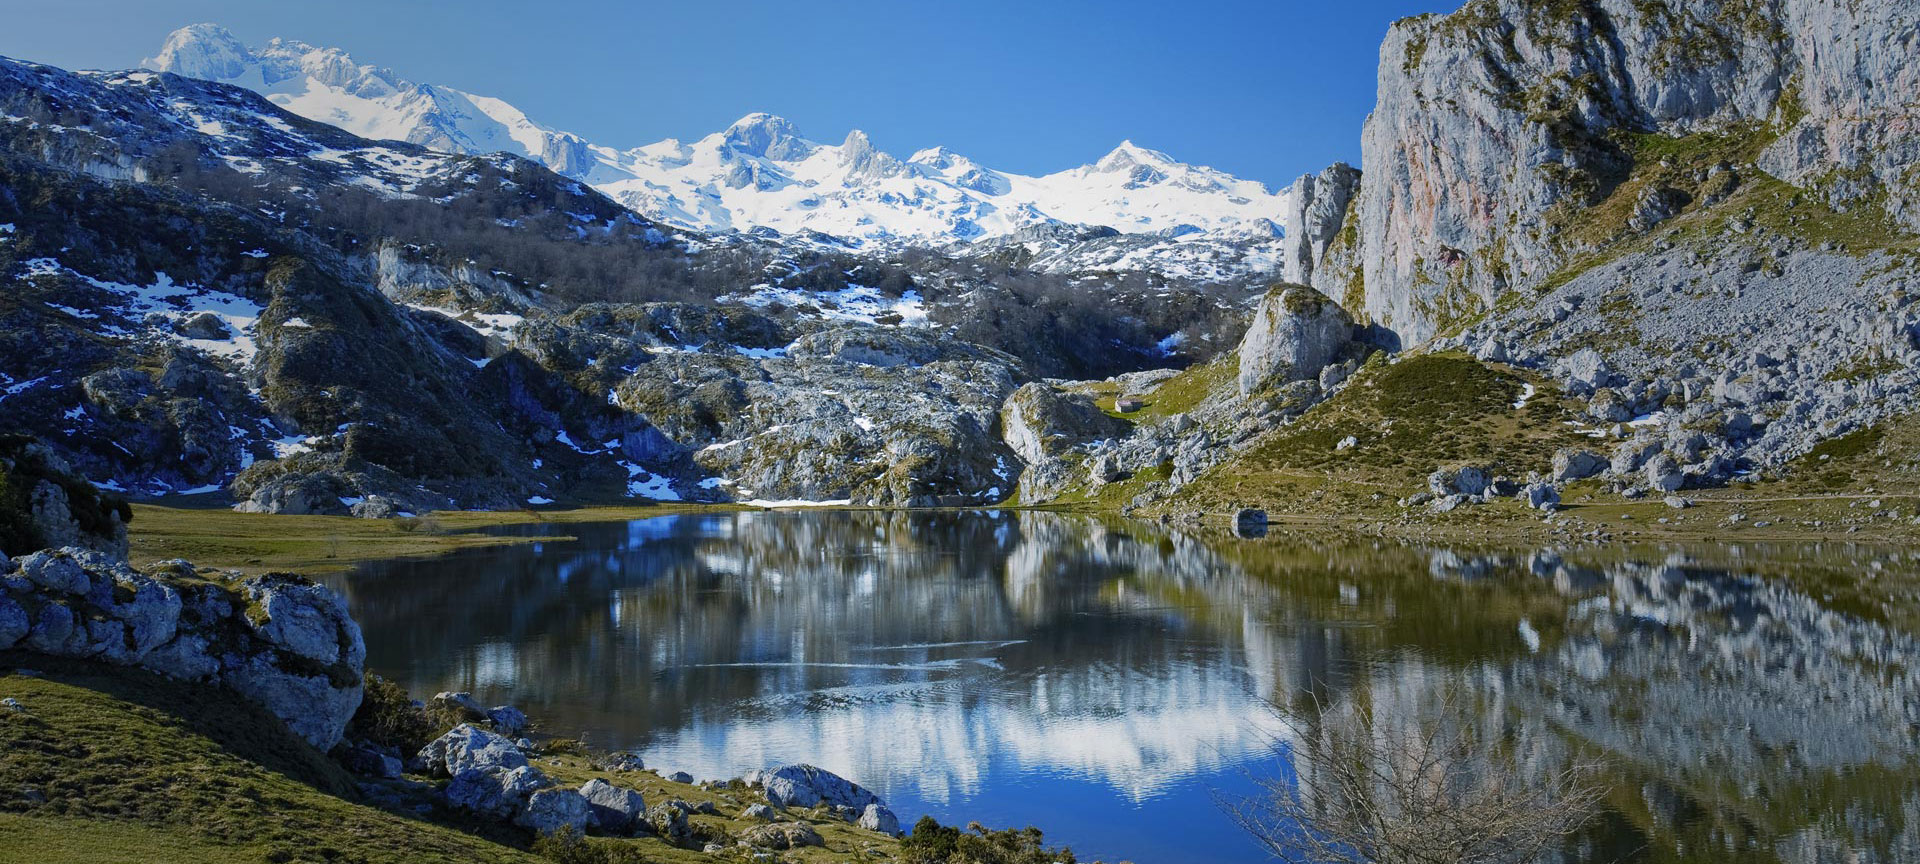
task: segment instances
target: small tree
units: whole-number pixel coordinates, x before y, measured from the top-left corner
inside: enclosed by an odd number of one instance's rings
[[[1280,860],[1294,864],[1530,864],[1563,847],[1590,817],[1606,793],[1597,763],[1576,761],[1562,766],[1529,768],[1501,721],[1483,721],[1457,694],[1451,694],[1414,717],[1382,717],[1372,707],[1349,704],[1330,710],[1314,696],[1311,713],[1273,706],[1292,739],[1274,742],[1283,767],[1277,775],[1254,778],[1260,791],[1246,797],[1220,801],[1231,817]]]

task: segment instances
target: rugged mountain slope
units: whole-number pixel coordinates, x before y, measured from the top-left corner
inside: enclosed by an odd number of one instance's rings
[[[1047,275],[1007,262],[913,251],[890,263],[860,257],[831,242],[688,235],[641,218],[593,190],[516,156],[462,156],[397,142],[372,142],[286,112],[244,89],[158,73],[83,74],[0,60],[0,363],[0,429],[44,438],[92,480],[141,495],[230,489],[248,509],[382,515],[440,507],[677,497],[844,498],[874,504],[995,499],[1011,488],[1010,457],[993,426],[1001,397],[1034,374],[1103,375],[1210,353],[1239,332],[1245,292],[1143,274]],[[694,388],[680,378],[715,381],[712,398],[671,398]],[[847,395],[836,401],[819,392],[838,383]]]
[[[1339,166],[1297,182],[1284,271],[1348,306],[1360,341],[1402,349],[1351,377],[1229,390],[1234,368],[1223,362],[1136,395],[1148,405],[1131,436],[1081,442],[1092,487],[1138,477],[1102,500],[1171,509],[1259,502],[1291,510],[1378,509],[1382,500],[1455,506],[1524,489],[1531,503],[1550,505],[1568,485],[1598,477],[1602,489],[1635,497],[1777,477],[1821,443],[1910,413],[1920,384],[1920,226],[1912,219],[1920,14],[1908,3],[1503,2],[1475,0],[1456,13],[1398,22],[1382,50],[1379,102],[1366,128],[1364,174]],[[1242,375],[1264,380],[1271,359],[1329,339],[1303,309],[1274,307],[1271,295],[1233,361]]]
[[[1317,270],[1314,283],[1412,346],[1492,306],[1508,292],[1540,284],[1583,255],[1607,247],[1715,194],[1711,177],[1652,177],[1664,155],[1656,140],[1713,132],[1744,137],[1752,145],[1735,157],[1836,207],[1882,207],[1912,229],[1920,148],[1910,131],[1920,112],[1920,69],[1913,40],[1920,12],[1903,0],[1745,0],[1738,2],[1591,0],[1473,0],[1455,14],[1414,17],[1395,24],[1381,49],[1378,103],[1363,132],[1364,169],[1348,244],[1358,250],[1347,267]],[[1688,167],[1711,174],[1717,164]]]
[[[248,49],[222,28],[200,23],[174,32],[146,67],[248,87],[295,113],[374,139],[402,140],[445,151],[478,154],[506,151],[541,162],[557,172],[593,185],[622,204],[672,225],[712,233],[767,228],[790,234],[822,233],[872,249],[911,244],[953,247],[984,239],[1010,238],[1036,255],[1035,265],[1049,270],[1136,269],[1209,277],[1271,271],[1288,195],[1127,142],[1089,165],[1039,177],[995,170],[942,147],[928,148],[904,160],[879,150],[857,129],[838,145],[807,140],[789,120],[762,113],[748,115],[724,130],[691,142],[668,140],[632,149],[602,145],[541,125],[507,103],[437,85],[413,83],[333,49],[276,39],[260,50]],[[1088,247],[1054,243],[1059,226],[1104,226],[1133,239]]]

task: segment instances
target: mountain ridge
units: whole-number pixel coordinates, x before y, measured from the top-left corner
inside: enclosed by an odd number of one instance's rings
[[[141,62],[147,68],[243,86],[261,93],[283,108],[371,139],[391,138],[458,153],[514,152],[599,189],[625,206],[677,227],[713,234],[769,227],[784,234],[822,233],[861,247],[924,245],[951,248],[986,239],[1003,239],[1038,225],[1086,225],[1177,241],[1231,245],[1252,242],[1278,248],[1291,194],[1125,141],[1091,163],[1035,177],[993,169],[943,146],[924,148],[905,160],[875,148],[865,133],[853,129],[840,145],[810,141],[789,119],[758,111],[692,142],[672,138],[636,147],[610,146],[540,124],[507,102],[439,85],[409,82],[386,68],[360,64],[343,51],[277,38],[255,51],[215,24],[195,24],[173,32],[156,55]]]

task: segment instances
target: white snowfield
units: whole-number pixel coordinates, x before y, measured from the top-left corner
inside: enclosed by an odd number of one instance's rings
[[[608,147],[538,123],[507,102],[436,85],[409,83],[388,69],[359,64],[342,51],[277,39],[256,51],[216,25],[196,24],[173,32],[146,68],[249,87],[288,110],[368,138],[401,140],[465,154],[506,151],[530,158],[593,186],[636,211],[680,227],[711,233],[766,227],[788,234],[815,230],[854,243],[946,245],[1009,235],[1027,227],[1052,224],[1107,226],[1124,233],[1219,242],[1277,241],[1288,194],[1126,142],[1091,164],[1039,177],[993,170],[942,147],[924,149],[903,160],[875,148],[864,133],[852,131],[840,145],[809,141],[785,118],[751,113],[727,129],[690,142],[669,140],[634,148]]]

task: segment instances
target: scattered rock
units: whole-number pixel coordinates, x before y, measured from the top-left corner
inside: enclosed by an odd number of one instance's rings
[[[763,821],[770,821],[776,818],[776,813],[771,806],[761,803],[756,803],[746,807],[742,813],[742,818]]]
[[[740,834],[742,842],[756,847],[777,850],[824,846],[824,841],[814,829],[802,823],[788,822],[750,827]]]
[[[1266,536],[1268,532],[1268,516],[1265,510],[1253,508],[1242,508],[1236,512],[1234,520],[1234,531],[1237,536],[1244,538],[1261,538]]]
[[[486,716],[493,726],[494,730],[503,735],[514,736],[527,728],[529,724],[527,716],[520,710],[512,706],[497,706],[486,711]]]
[[[889,809],[881,804],[876,803],[867,805],[861,813],[856,823],[857,827],[894,836],[900,834],[900,826],[897,816]]]
[[[647,809],[642,794],[638,791],[615,786],[601,779],[595,778],[583,785],[579,791],[589,805],[594,824],[603,831],[622,835],[631,834],[645,821]]]
[[[806,808],[821,804],[850,807],[862,810],[870,804],[885,804],[878,796],[832,773],[810,765],[798,764],[777,767],[751,773],[746,779],[750,785],[762,785],[769,801],[777,806]]]
[[[543,788],[531,793],[524,808],[513,817],[514,823],[543,834],[553,834],[565,829],[577,834],[582,833],[594,819],[588,801],[579,790],[560,788]]]

